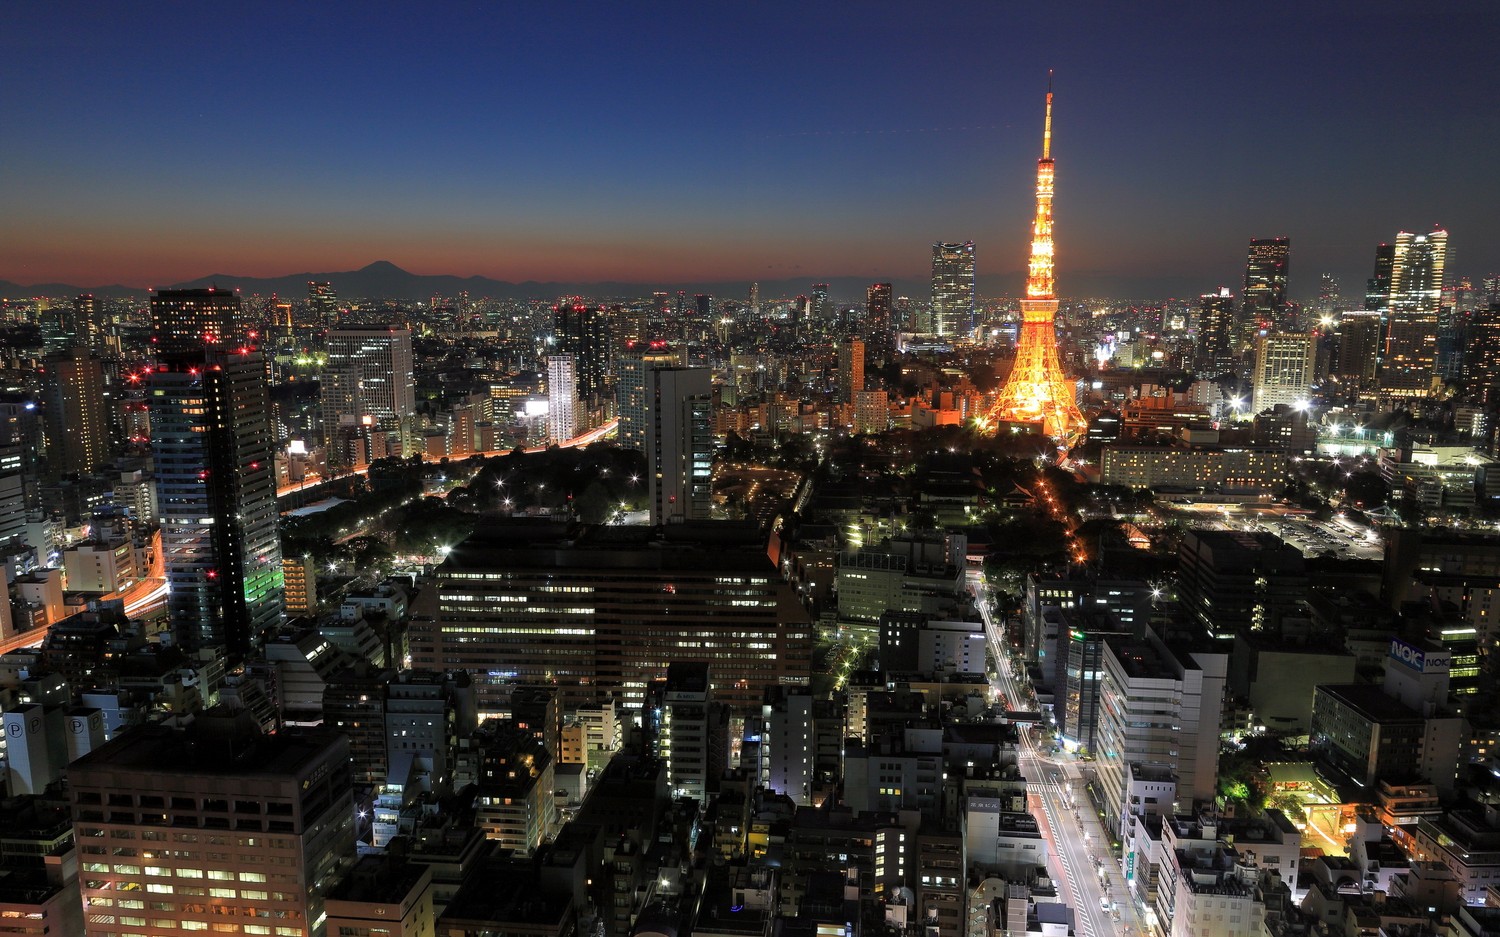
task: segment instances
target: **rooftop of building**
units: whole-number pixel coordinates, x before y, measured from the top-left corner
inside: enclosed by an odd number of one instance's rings
[[[330,747],[340,743],[343,737],[332,731],[288,729],[271,736],[262,735],[248,711],[216,718],[211,711],[200,716],[198,722],[189,730],[177,730],[155,725],[143,725],[125,732],[71,764],[70,773],[79,775],[90,770],[135,771],[147,775],[162,774],[239,775],[293,778],[327,757]]]
[[[515,925],[559,925],[571,911],[571,897],[548,893],[539,887],[536,864],[529,859],[496,858],[486,860],[483,867],[470,876],[442,913],[442,921],[467,921]]]
[[[730,521],[695,521],[655,527],[637,526],[565,524],[542,518],[511,518],[489,522],[457,546],[453,546],[439,573],[455,573],[471,570],[575,568],[615,568],[758,571],[775,572],[767,553],[764,535],[752,524]]]
[[[1386,694],[1382,686],[1371,684],[1334,684],[1317,686],[1314,693],[1325,695],[1352,710],[1363,718],[1376,723],[1386,724],[1423,721],[1422,715],[1399,700]]]
[[[397,903],[402,901],[429,871],[429,865],[410,862],[387,855],[362,855],[349,872],[327,894],[327,899],[366,903]]]

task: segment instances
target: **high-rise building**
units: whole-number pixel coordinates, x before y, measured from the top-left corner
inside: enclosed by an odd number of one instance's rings
[[[976,299],[974,241],[960,242],[938,242],[933,245],[931,276],[931,330],[940,336],[962,338],[967,337],[973,325]]]
[[[65,322],[66,339],[70,345],[81,345],[94,350],[101,350],[106,325],[98,298],[93,294],[79,294],[73,301],[71,317]]]
[[[107,404],[103,363],[82,344],[75,344],[66,350],[48,356],[43,360],[46,391],[48,464],[52,474],[62,475],[90,472],[108,460],[110,439],[106,408]]]
[[[187,733],[152,725],[133,727],[71,764],[68,775],[73,824],[79,838],[78,877],[87,914],[86,937],[114,937],[122,933],[148,933],[157,937],[185,937],[226,928],[225,921],[265,922],[257,932],[235,923],[236,933],[276,933],[299,937],[325,937],[324,899],[354,861],[356,849],[348,741],[337,733],[284,731],[267,737],[229,716],[201,717]]]
[[[647,394],[650,409],[646,423],[648,494],[652,524],[656,525],[691,520],[708,520],[711,514],[712,492],[712,463],[716,448],[714,431],[711,371],[705,368],[658,367],[646,372]]]
[[[1437,230],[1423,236],[1400,232],[1395,241],[1385,340],[1378,381],[1381,396],[1388,398],[1424,397],[1431,389],[1435,375],[1439,310],[1447,247],[1447,231]]]
[[[168,616],[179,643],[189,651],[211,646],[225,646],[231,658],[241,659],[258,646],[265,631],[279,623],[283,610],[283,572],[279,541],[272,431],[264,360],[257,350],[201,350],[196,354],[175,354],[149,374],[147,391],[151,417],[153,458],[168,594]]]
[[[373,428],[396,434],[403,442],[403,451],[412,434],[415,415],[414,364],[411,331],[404,327],[390,325],[337,328],[330,329],[327,336],[327,363],[320,374],[321,414],[325,438],[332,444],[343,428]]]
[[[1201,295],[1197,328],[1196,365],[1197,369],[1204,372],[1219,373],[1233,367],[1236,346],[1235,305],[1233,294],[1226,288],[1221,287],[1217,293],[1209,293]]]
[[[326,281],[308,281],[308,297],[311,316],[314,322],[326,324],[333,322],[337,318],[338,304],[337,293],[331,283]]]
[[[838,354],[837,391],[838,403],[849,404],[855,401],[857,393],[865,389],[865,343],[855,338],[847,338],[839,345]]]
[[[668,665],[664,682],[652,688],[655,703],[660,712],[656,735],[657,751],[668,772],[668,785],[674,797],[686,797],[701,800],[711,791],[715,791],[726,767],[728,740],[726,708],[715,703],[709,663],[704,661],[677,661]]]
[[[809,311],[809,319],[814,328],[822,327],[832,316],[832,308],[829,298],[829,285],[825,283],[814,283],[811,291]]]
[[[1241,311],[1242,333],[1248,337],[1259,331],[1292,331],[1297,324],[1290,321],[1291,308],[1287,301],[1287,288],[1290,247],[1288,237],[1252,239],[1249,244]]]
[[[1348,386],[1357,389],[1372,387],[1376,376],[1381,343],[1382,311],[1367,309],[1362,310],[1347,310],[1339,315],[1336,363],[1332,373]]]
[[[1332,273],[1322,273],[1320,277],[1320,282],[1317,311],[1321,317],[1331,317],[1337,312],[1341,300],[1339,284],[1337,279]]]
[[[555,354],[549,356],[547,361],[548,375],[548,432],[552,442],[561,444],[578,435],[578,417],[579,403],[577,369],[577,362],[574,356],[569,354]]]
[[[1495,403],[1497,392],[1500,387],[1500,301],[1491,301],[1486,307],[1475,311],[1470,321],[1467,354],[1465,361],[1465,379],[1472,393],[1482,393],[1488,403]]]
[[[1377,247],[1373,274],[1367,282],[1365,297],[1365,308],[1385,312],[1389,304],[1396,249],[1394,244],[1381,243]]]
[[[1103,797],[1107,823],[1116,835],[1124,834],[1133,810],[1128,793],[1136,766],[1175,771],[1178,805],[1166,813],[1192,813],[1195,803],[1210,802],[1215,797],[1220,721],[1228,675],[1228,648],[1209,642],[1167,644],[1148,626],[1144,641],[1117,635],[1105,638],[1098,732],[1098,784]]]
[[[868,364],[873,368],[880,368],[892,359],[895,353],[895,340],[896,324],[893,318],[892,283],[876,283],[868,286],[864,330]]]
[[[1313,382],[1316,340],[1313,334],[1303,332],[1291,333],[1273,332],[1257,336],[1256,340],[1253,379],[1252,412],[1259,413],[1278,404],[1292,406],[1305,405]]]
[[[1047,91],[1042,153],[1037,166],[1036,201],[1025,299],[1021,300],[1022,327],[1013,368],[984,422],[997,432],[1003,424],[1026,423],[1039,424],[1043,432],[1069,446],[1088,426],[1076,403],[1075,388],[1063,375],[1054,321],[1058,307],[1055,278],[1052,204],[1054,192],[1055,164],[1051,154],[1053,92]]]
[[[151,340],[156,355],[165,355],[183,351],[199,351],[206,347],[227,347],[255,343],[254,326],[236,291],[211,288],[200,289],[161,290],[151,297],[150,305],[152,329]]]
[[[748,301],[750,312],[753,317],[759,317],[761,311],[759,289],[758,282],[752,282],[749,289]]]
[[[559,353],[573,356],[576,364],[578,398],[585,400],[604,392],[612,365],[613,338],[610,317],[604,309],[579,303],[562,302],[553,307],[554,349]]]
[[[645,450],[647,429],[654,401],[647,394],[647,377],[653,368],[676,366],[682,359],[677,351],[669,348],[663,340],[628,342],[616,359],[616,399],[618,420],[617,441],[623,447]]]

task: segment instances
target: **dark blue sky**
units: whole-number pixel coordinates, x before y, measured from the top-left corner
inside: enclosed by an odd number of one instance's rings
[[[1379,240],[1440,224],[1451,230],[1452,271],[1477,277],[1500,269],[1500,16],[1494,3],[1037,3],[990,3],[606,3],[338,4],[4,4],[0,28],[0,279],[148,285],[219,272],[256,275],[351,268],[385,258],[418,272],[653,283],[716,279],[922,276],[933,240],[975,238],[981,273],[1007,273],[1023,267],[1047,67],[1056,68],[1059,286],[1066,295],[1069,274],[1183,279],[1237,287],[1248,237],[1290,235],[1294,295],[1314,293],[1317,272],[1334,271],[1356,293]]]

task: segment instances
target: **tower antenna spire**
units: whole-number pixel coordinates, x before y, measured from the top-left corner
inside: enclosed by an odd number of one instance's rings
[[[1048,88],[1046,102],[1044,132],[1043,159],[1050,159],[1050,148],[1052,132],[1052,110],[1053,100],[1052,83],[1053,69],[1048,70]]]

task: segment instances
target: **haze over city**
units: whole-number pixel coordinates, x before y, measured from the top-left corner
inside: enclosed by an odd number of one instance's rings
[[[1450,270],[1471,273],[1500,253],[1494,103],[1498,77],[1491,40],[1500,22],[1492,4],[1387,4],[1201,5],[1141,10],[1132,5],[862,4],[440,6],[430,11],[373,11],[360,4],[132,7],[13,4],[0,17],[1,280],[148,287],[220,273],[253,277],[354,269],[383,258],[420,273],[526,280],[660,284],[846,277],[922,280],[932,241],[975,239],[980,278],[1023,269],[1037,96],[1056,69],[1060,195],[1057,216],[1069,281],[1126,294],[1194,293],[1236,281],[1246,238],[1290,235],[1295,245],[1293,295],[1308,298],[1321,271],[1353,284],[1367,276],[1371,244],[1439,224],[1454,232]]]

